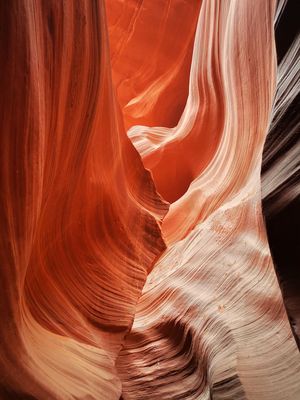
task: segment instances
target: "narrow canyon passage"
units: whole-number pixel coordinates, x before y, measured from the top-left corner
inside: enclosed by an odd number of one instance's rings
[[[61,1],[16,0],[0,3],[0,62],[3,78],[0,82],[1,165],[0,174],[1,256],[0,281],[0,400],[91,400],[296,400],[300,399],[300,356],[296,341],[300,325],[296,238],[299,191],[299,134],[300,38],[296,31],[284,43],[284,20],[292,21],[291,3],[283,0],[227,0],[99,0]]]

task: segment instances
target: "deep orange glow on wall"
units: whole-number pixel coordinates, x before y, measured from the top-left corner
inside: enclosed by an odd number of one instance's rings
[[[263,148],[272,118],[281,75],[277,70],[274,25],[279,13],[275,0],[202,0],[103,0],[61,1],[16,0],[0,4],[0,100],[1,126],[0,213],[1,221],[0,252],[0,399],[77,400],[143,400],[207,399],[300,400],[300,358],[284,306],[269,247],[261,207],[261,168]],[[267,189],[274,178],[265,178]]]

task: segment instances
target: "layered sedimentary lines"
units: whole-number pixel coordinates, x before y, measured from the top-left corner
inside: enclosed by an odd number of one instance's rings
[[[286,1],[265,1],[111,0],[48,2],[17,0],[0,4],[0,63],[4,78],[0,84],[1,145],[0,200],[1,225],[0,330],[0,397],[4,399],[56,399],[135,400],[216,399],[292,400],[300,399],[300,358],[284,305],[269,248],[261,207],[263,197],[267,215],[275,215],[299,195],[296,133],[299,127],[297,116],[287,111],[297,98],[299,90],[299,37],[294,42],[277,70],[274,31],[274,23],[282,14]],[[265,148],[261,190],[262,153],[268,130],[270,135]],[[293,295],[290,310],[297,309]],[[287,134],[281,131],[285,117]]]
[[[284,301],[299,343],[300,333],[300,279],[299,266],[300,258],[297,232],[300,228],[299,214],[300,200],[300,143],[299,139],[300,123],[299,109],[300,103],[299,89],[300,85],[300,38],[298,33],[279,63],[277,88],[272,115],[272,120],[264,149],[262,171],[262,188],[263,210],[266,217],[267,230],[270,241],[270,246],[274,259],[275,265],[283,291]],[[282,25],[284,21],[278,21],[277,36],[282,36]],[[287,8],[288,16],[293,12],[293,8]]]
[[[276,80],[275,68],[276,64],[273,33],[274,3],[261,1],[255,2],[204,2],[201,6],[195,39],[190,78],[190,91],[182,119],[188,123],[183,130],[180,123],[173,129],[136,127],[129,130],[129,135],[151,169],[158,188],[165,195],[165,187],[160,186],[170,165],[168,146],[172,143],[173,157],[183,170],[187,168],[185,157],[195,165],[194,174],[189,174],[186,193],[173,203],[163,222],[163,231],[169,247],[148,278],[139,302],[133,327],[125,342],[117,364],[123,383],[123,398],[128,399],[222,399],[291,399],[300,397],[299,378],[299,357],[283,305],[269,250],[261,212],[260,175],[261,155],[270,120]],[[206,165],[201,164],[207,148],[203,139],[213,143],[216,136],[220,138]],[[279,81],[278,97],[285,88],[291,98],[296,89],[290,92],[282,77]],[[284,106],[277,100],[274,112],[277,117]],[[295,65],[288,78],[291,82],[297,70]],[[168,177],[164,184],[171,186],[177,183]],[[294,46],[287,57],[296,57]],[[149,154],[153,155],[154,164],[148,164]],[[265,183],[263,194],[269,188]]]
[[[133,399],[211,399],[291,399],[299,397],[299,355],[286,316],[266,240],[261,213],[259,196],[251,196],[240,204],[232,204],[222,207],[196,228],[183,240],[171,246],[149,276],[138,306],[134,324],[118,360],[118,370],[122,378],[124,398]]]
[[[1,219],[2,225],[1,248],[1,381],[4,398],[13,398],[17,393],[30,394],[39,399],[118,399],[121,392],[121,383],[115,372],[114,362],[125,334],[131,326],[136,304],[147,275],[156,259],[165,247],[159,228],[159,222],[167,210],[167,206],[156,193],[150,174],[144,169],[140,157],[126,136],[120,112],[114,98],[111,81],[110,60],[103,2],[38,2],[16,1],[1,4],[1,69],[5,79],[1,79]]]
[[[263,167],[262,174],[262,199],[270,204],[266,211],[270,214],[278,212],[300,195],[300,164],[299,160],[300,148],[299,134],[300,128],[300,121],[298,113],[298,109],[300,98],[299,92],[300,80],[300,33],[295,39],[279,66],[278,71],[278,76],[277,89],[272,116],[272,120],[264,151]]]

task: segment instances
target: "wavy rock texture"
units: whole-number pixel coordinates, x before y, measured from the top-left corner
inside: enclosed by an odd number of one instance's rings
[[[173,203],[163,223],[163,232],[170,246],[148,278],[138,305],[135,321],[118,361],[118,369],[123,381],[124,399],[213,399],[292,399],[300,397],[299,376],[299,357],[286,315],[272,263],[261,212],[260,177],[261,155],[270,117],[275,88],[275,55],[273,31],[274,3],[262,1],[252,2],[212,2],[204,1],[201,6],[195,39],[190,78],[190,92],[181,122],[174,129],[135,127],[128,133],[151,169],[158,188],[166,198],[166,185],[176,185],[167,171],[172,169],[171,157],[190,178],[184,186],[189,186],[185,194]],[[204,140],[214,143],[217,136],[220,140],[216,151],[211,151],[204,166],[202,149],[208,150]]]
[[[1,247],[1,355],[1,398],[24,398],[27,393],[39,399],[119,399],[122,386],[115,372],[114,362],[125,334],[132,323],[136,304],[148,273],[165,246],[160,234],[159,221],[167,210],[167,206],[156,193],[149,173],[145,171],[139,156],[127,137],[112,88],[108,42],[103,2],[86,2],[28,1],[1,2],[1,70],[5,79],[1,79],[1,220],[2,224]]]
[[[300,125],[300,97],[299,93],[300,81],[300,49],[299,24],[296,17],[299,7],[298,1],[287,2],[281,17],[277,20],[276,29],[276,38],[279,63],[276,94],[272,116],[272,120],[264,149],[262,171],[262,189],[263,211],[266,218],[266,226],[271,250],[282,290],[285,303],[299,346],[300,342],[300,275],[299,268],[300,258],[298,233],[300,229],[300,145],[299,139]]]
[[[299,93],[299,38],[288,50],[277,71],[274,26],[284,11],[286,1],[264,0],[222,1],[154,0],[36,1],[17,0],[0,4],[0,63],[4,78],[0,84],[1,141],[0,204],[1,221],[0,370],[0,399],[151,400],[207,399],[300,400],[300,357],[288,318],[271,256],[261,203],[263,198],[265,216],[277,214],[298,199],[296,135],[299,120],[287,112]],[[287,309],[297,322],[297,297],[285,295]]]

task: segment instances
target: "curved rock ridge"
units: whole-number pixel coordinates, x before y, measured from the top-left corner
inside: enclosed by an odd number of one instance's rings
[[[300,395],[300,358],[286,314],[268,246],[261,210],[259,191],[238,202],[232,202],[222,206],[183,239],[169,248],[150,274],[139,302],[132,330],[126,337],[125,346],[116,362],[123,384],[123,399],[131,399],[236,399],[271,400],[298,399]]]
[[[185,105],[189,86],[189,75],[194,37],[201,1],[177,0],[132,0],[128,1],[118,0],[105,0],[106,2],[111,53],[112,73],[118,99],[122,109],[126,128],[136,125],[165,126],[173,126],[177,124]]]
[[[0,202],[1,224],[1,264],[0,399],[31,398],[44,399],[119,399],[121,386],[114,364],[124,336],[131,326],[137,302],[147,275],[156,259],[165,248],[160,229],[160,222],[167,210],[167,204],[157,195],[149,172],[144,169],[140,157],[127,137],[112,86],[110,60],[104,5],[102,1],[49,1],[45,2],[17,0],[13,2],[2,2],[0,7],[1,29],[0,41],[1,85],[1,120],[1,198]]]
[[[135,125],[127,133],[143,158],[144,165],[151,170],[157,188],[163,197],[172,203],[170,210],[163,224],[163,233],[169,244],[187,235],[190,229],[202,220],[222,202],[236,195],[244,183],[240,180],[247,180],[258,164],[266,134],[276,84],[275,55],[272,6],[272,2],[257,2],[254,8],[248,1],[243,5],[237,6],[231,2],[205,1],[201,3],[194,42],[189,82],[189,93],[185,107],[177,125],[171,128]],[[151,15],[151,9],[142,2],[135,20],[137,25],[141,12]],[[130,28],[130,38],[143,41],[138,29]],[[265,21],[252,32],[254,18],[258,21]],[[249,153],[250,148],[256,148],[257,152]],[[138,69],[144,69],[141,61]],[[235,175],[237,179],[227,179]],[[109,30],[115,32],[114,26]],[[120,82],[116,78],[116,86]]]
[[[197,17],[197,26],[193,46],[193,53],[190,67],[189,92],[184,109],[175,127],[168,128],[164,126],[160,127],[146,126],[137,125],[130,128],[128,134],[132,141],[143,157],[144,165],[152,172],[156,186],[160,194],[169,201],[173,202],[184,194],[190,184],[207,165],[214,153],[219,140],[224,120],[224,112],[223,99],[221,93],[222,89],[221,74],[219,59],[219,41],[226,33],[226,27],[218,17],[222,9],[225,15],[228,11],[228,5],[214,2],[203,2]],[[147,85],[147,102],[153,95],[158,103],[159,97],[153,88],[152,83]],[[169,4],[181,15],[181,10],[178,4],[186,6],[190,2],[180,1],[174,1]],[[191,150],[196,147],[201,148],[201,158],[196,154],[191,154]],[[168,104],[159,107],[168,113]],[[164,86],[162,81],[159,88],[164,93]],[[167,60],[167,66],[173,61],[172,57]],[[176,35],[177,40],[182,40],[182,35]],[[150,14],[150,9],[145,6],[144,10]],[[141,38],[137,33],[136,41]],[[139,69],[143,72],[143,63]],[[151,36],[150,44],[154,40]],[[175,105],[178,100],[175,96]],[[211,134],[207,135],[208,128]],[[206,28],[201,30],[201,26]],[[172,103],[171,110],[174,106]]]
[[[300,119],[296,109],[299,107],[300,67],[300,34],[298,34],[280,64],[278,70],[278,77],[277,88],[269,133],[265,144],[262,173],[262,199],[270,204],[266,209],[266,213],[271,214],[277,213],[300,195],[300,164],[299,160],[300,148],[299,134],[300,126]]]
[[[124,399],[295,399],[300,398],[300,358],[284,307],[269,248],[261,208],[261,191],[260,174],[262,153],[271,118],[277,78],[274,33],[275,2],[256,1],[228,2],[204,1],[201,5],[195,37],[191,67],[189,93],[185,108],[177,126],[172,128],[145,126],[133,126],[127,133],[143,158],[145,166],[150,169],[159,192],[172,203],[161,228],[169,247],[149,275],[138,305],[135,320],[117,362],[118,371],[122,379]]]
[[[282,59],[278,69],[277,88],[270,127],[264,148],[262,170],[262,189],[263,211],[266,220],[266,224],[270,246],[282,290],[285,303],[295,334],[298,339],[298,347],[300,343],[300,273],[299,269],[300,257],[298,233],[300,228],[300,142],[299,138],[300,124],[300,36],[298,33]],[[281,29],[280,20],[277,32]],[[286,8],[287,12],[291,13],[290,9]]]
[[[294,40],[277,68],[274,30],[285,12],[286,0],[97,0],[63,1],[16,0],[0,3],[0,65],[3,78],[0,84],[0,190],[0,320],[0,400],[300,400],[300,357],[283,301],[281,289],[285,297],[287,309],[298,332],[297,284],[291,285],[292,275],[281,273],[290,262],[289,257],[275,270],[269,246],[264,216],[270,221],[299,199],[299,165],[297,161],[299,117],[293,110],[299,96],[299,35]]]

